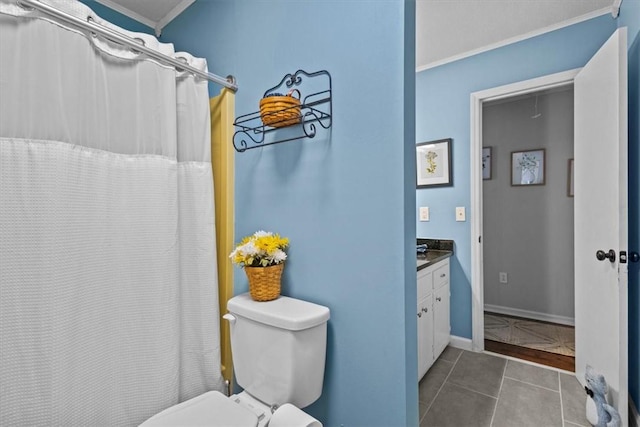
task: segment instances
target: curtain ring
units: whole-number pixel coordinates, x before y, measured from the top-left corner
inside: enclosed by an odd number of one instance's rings
[[[185,64],[186,65],[188,65],[188,60],[185,58],[181,56],[176,56],[175,59]],[[177,70],[183,72],[187,71],[185,69],[176,67]]]
[[[139,37],[134,37],[133,40],[134,40],[144,47],[146,47],[146,43],[145,40]],[[137,48],[131,47],[131,51],[136,54],[141,54],[141,52],[136,49]]]
[[[87,16],[86,21],[89,23],[95,23],[95,21],[92,16]],[[93,38],[97,38],[97,34],[94,32],[90,32],[90,33]]]

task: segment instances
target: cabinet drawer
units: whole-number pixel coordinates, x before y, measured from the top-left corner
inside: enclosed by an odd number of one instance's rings
[[[433,275],[433,289],[437,289],[443,285],[449,282],[449,274],[450,276],[449,267],[449,259],[443,261],[443,265],[434,270]]]

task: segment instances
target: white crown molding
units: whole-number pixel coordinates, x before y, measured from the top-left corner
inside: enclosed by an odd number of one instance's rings
[[[612,7],[607,7],[593,11],[589,13],[548,26],[517,36],[512,37],[499,42],[494,43],[449,57],[420,66],[415,69],[417,73],[449,63],[502,47],[531,38],[550,32],[586,21],[603,15],[612,14]],[[621,0],[616,0],[616,3],[621,2]]]
[[[122,14],[143,24],[153,29],[157,28],[156,27],[157,23],[136,13],[125,7],[111,0],[95,0],[99,3]]]
[[[614,0],[613,3],[611,11],[613,18],[617,18],[619,16],[619,12],[622,1],[623,0]]]

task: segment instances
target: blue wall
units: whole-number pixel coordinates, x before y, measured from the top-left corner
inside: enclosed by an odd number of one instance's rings
[[[618,22],[608,15],[597,18],[419,73],[416,80],[417,92],[416,112],[417,118],[416,142],[452,137],[454,157],[454,187],[417,190],[417,206],[429,206],[431,210],[431,222],[417,222],[417,236],[452,238],[456,241],[456,256],[452,263],[452,334],[467,338],[472,337],[471,302],[471,246],[469,222],[456,223],[453,214],[455,206],[470,207],[470,170],[469,141],[470,135],[469,96],[473,92],[584,66],[588,60],[609,37],[618,26],[629,25],[629,81],[630,179],[629,183],[630,205],[629,217],[630,235],[629,249],[638,251],[640,239],[638,202],[640,185],[638,170],[640,165],[639,142],[639,51],[640,3],[636,0],[624,0]],[[630,350],[629,354],[630,390],[635,403],[639,403],[639,316],[640,298],[638,288],[638,264],[630,264],[629,330]]]
[[[291,244],[283,284],[283,294],[326,305],[331,309],[324,395],[307,410],[328,426],[395,426],[416,425],[418,419],[415,329],[416,275],[413,251],[415,193],[408,177],[413,177],[414,107],[414,49],[404,52],[406,40],[414,40],[414,4],[401,1],[269,1],[197,1],[163,31],[162,40],[174,42],[177,48],[207,58],[210,71],[220,75],[235,74],[240,88],[236,100],[236,115],[255,112],[263,92],[280,81],[285,74],[301,69],[308,71],[327,69],[333,77],[333,125],[329,131],[320,130],[316,139],[291,142],[236,154],[236,238],[261,229],[274,231],[290,238]],[[244,273],[236,270],[236,294],[248,290]]]
[[[629,251],[640,252],[640,124],[640,0],[624,0],[622,4],[618,23],[620,27],[626,26],[628,30],[628,46],[629,116]],[[630,263],[629,268],[629,390],[636,407],[640,409],[640,263]]]

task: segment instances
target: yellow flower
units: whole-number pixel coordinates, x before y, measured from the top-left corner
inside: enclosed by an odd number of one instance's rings
[[[289,238],[283,238],[278,234],[262,231],[258,231],[252,235],[243,238],[240,243],[229,256],[232,262],[244,266],[268,266],[282,263],[287,257],[284,250],[289,244]]]

